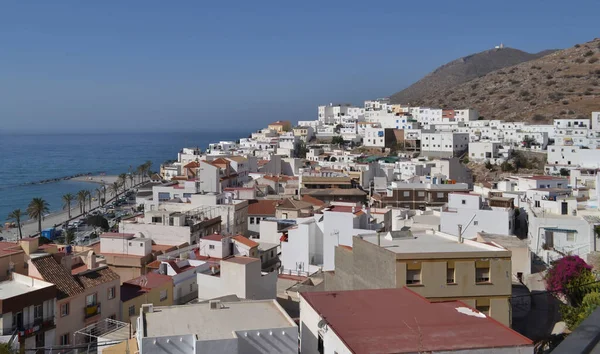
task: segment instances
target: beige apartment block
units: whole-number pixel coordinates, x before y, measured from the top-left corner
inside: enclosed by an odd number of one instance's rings
[[[432,301],[459,300],[504,324],[510,326],[511,321],[510,300],[512,285],[511,252],[497,244],[465,240],[443,233],[431,231],[416,233],[409,231],[396,231],[388,233],[373,233],[353,237],[353,247],[341,246],[336,247],[335,262],[335,272],[327,272],[325,278],[325,287],[327,291],[410,287],[410,289]]]

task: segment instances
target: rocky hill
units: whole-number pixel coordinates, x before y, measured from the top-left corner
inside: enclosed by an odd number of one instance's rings
[[[501,119],[509,121],[526,121],[536,123],[548,123],[554,118],[574,118],[580,116],[589,117],[591,111],[600,111],[600,38],[586,43],[578,44],[571,48],[554,52],[543,57],[491,72],[486,75],[448,89],[435,90],[410,104],[444,108],[476,108],[485,119]]]
[[[393,103],[411,104],[413,102],[441,91],[446,90],[471,80],[485,75],[493,71],[524,62],[536,59],[552,52],[552,50],[541,52],[536,54],[532,54],[512,48],[504,48],[500,49],[493,49],[470,55],[453,61],[441,66],[420,80],[403,90],[389,97]]]

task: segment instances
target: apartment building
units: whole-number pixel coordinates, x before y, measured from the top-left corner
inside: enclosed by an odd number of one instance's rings
[[[510,150],[504,149],[500,142],[484,141],[480,141],[476,142],[469,142],[468,155],[469,160],[482,163],[490,162],[491,164],[495,164],[499,165],[505,161],[507,161],[510,156]]]
[[[0,282],[0,342],[7,343],[16,335],[14,347],[24,352],[36,352],[35,348],[52,347],[56,342],[56,329],[55,316],[57,289],[54,284],[21,274],[11,272],[11,279]]]
[[[390,207],[416,209],[423,209],[427,207],[438,206],[442,206],[448,202],[448,194],[455,192],[469,192],[469,185],[465,183],[447,184],[437,184],[437,177],[432,177],[433,183],[399,183],[393,182],[384,195],[375,193],[371,198],[373,206],[380,208]]]
[[[72,345],[86,343],[91,337],[75,333],[89,325],[109,319],[119,320],[121,315],[120,298],[120,276],[105,265],[99,264],[94,253],[90,251],[83,254],[71,254],[59,253],[55,255],[43,254],[35,256],[28,261],[29,276],[40,279],[55,285],[57,290],[56,301],[56,327],[54,343],[58,345]]]
[[[361,290],[326,292],[305,292],[300,294],[300,352],[310,354],[317,353],[464,353],[499,352],[505,353],[534,354],[533,342],[504,325],[500,325],[492,319],[458,301],[434,302],[424,298],[410,288],[394,289]]]
[[[511,324],[510,307],[510,298],[512,290],[511,252],[499,246],[459,238],[443,233],[431,231],[395,231],[387,233],[372,233],[353,236],[351,247],[340,246],[335,248],[335,272],[325,272],[325,287],[326,291],[407,287],[424,297],[434,302],[459,300],[507,326]]]
[[[363,144],[365,147],[382,148],[391,147],[396,141],[394,129],[388,128],[368,126],[365,130],[363,140]]]
[[[163,354],[179,353],[184,354],[209,353],[271,353],[294,354],[298,353],[298,328],[294,322],[275,300],[265,300],[234,302],[224,302],[214,300],[207,303],[181,306],[155,307],[150,304],[143,305],[137,323],[136,338],[140,354],[150,353]]]
[[[140,309],[143,304],[152,304],[155,306],[169,306],[173,305],[174,295],[173,291],[174,287],[171,276],[150,272],[142,276],[125,281],[121,286],[121,292],[120,296],[121,306],[121,312],[120,317],[124,322],[131,323],[136,321]]]
[[[463,152],[467,150],[469,146],[469,134],[464,133],[442,132],[421,132],[421,151],[424,156],[443,157],[458,157]]]

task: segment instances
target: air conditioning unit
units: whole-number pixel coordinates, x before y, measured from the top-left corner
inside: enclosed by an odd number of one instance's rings
[[[219,300],[210,300],[209,303],[209,308],[212,310],[217,310],[221,308],[221,301]]]

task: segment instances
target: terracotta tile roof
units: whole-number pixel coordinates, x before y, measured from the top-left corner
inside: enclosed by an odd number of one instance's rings
[[[241,235],[238,235],[233,237],[233,240],[241,243],[251,248],[258,247],[259,245],[258,243],[246,237]]]
[[[43,280],[55,284],[57,288],[57,298],[62,299],[68,297],[74,296],[83,292],[84,288],[67,269],[57,262],[52,255],[42,256],[43,257],[32,258],[31,261],[41,276]]]
[[[106,266],[94,270],[85,272],[81,274],[76,275],[75,277],[85,289],[90,289],[109,282],[115,281],[119,281],[120,279],[119,275],[115,272]]]
[[[217,158],[212,161],[212,164],[217,165],[230,165],[230,161],[227,160],[223,158]]]
[[[127,284],[141,287],[142,288],[150,289],[162,286],[168,283],[172,283],[172,279],[170,276],[157,273],[151,272],[141,276],[124,282],[123,284]]]
[[[257,215],[261,215],[275,216],[276,212],[276,208],[277,204],[280,200],[250,200],[248,206],[248,216]]]
[[[24,252],[19,244],[14,243],[10,242],[0,242],[0,257],[22,253]]]
[[[195,161],[193,161],[183,166],[185,168],[198,168],[200,166],[199,162]]]
[[[238,163],[244,162],[248,161],[246,160],[248,159],[242,156],[230,156],[226,159],[234,161]]]
[[[445,352],[491,348],[533,346],[532,341],[489,317],[481,317],[457,311],[458,309],[479,314],[460,301],[432,302],[406,288],[390,289],[364,290],[329,292],[305,292],[300,294],[322,318],[326,319],[327,325],[345,344],[349,351],[355,353],[394,353]]]
[[[146,268],[151,269],[159,269],[159,267],[162,262],[160,260],[156,260],[151,262],[146,265]]]
[[[295,210],[306,209],[312,209],[314,204],[300,200],[296,200],[291,198],[288,198],[281,202],[277,207],[279,209]]]
[[[201,238],[201,240],[219,241],[228,236],[226,236],[218,234],[211,234],[213,235],[208,235]]]
[[[326,205],[327,203],[324,202],[320,200],[309,195],[305,195],[300,199],[303,201],[312,204],[317,207],[321,207]]]

